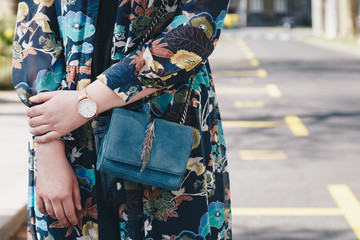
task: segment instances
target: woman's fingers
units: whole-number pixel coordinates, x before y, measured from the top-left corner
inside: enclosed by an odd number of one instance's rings
[[[43,119],[43,115],[41,115],[31,118],[28,119],[28,125],[32,128],[37,127],[44,124]]]
[[[55,213],[53,207],[51,203],[48,199],[44,199],[45,207],[48,215],[49,215],[54,219],[56,219]]]
[[[77,180],[75,185],[74,183],[73,186],[73,194],[74,204],[76,208],[76,209],[80,211],[82,207],[81,206],[81,198],[80,191]]]
[[[29,132],[33,135],[37,135],[44,134],[52,130],[50,126],[48,125],[41,125],[37,127],[31,127],[29,130]]]
[[[55,95],[59,92],[57,91],[52,91],[50,92],[43,92],[29,98],[30,101],[35,103],[39,103],[44,102],[49,100]]]
[[[62,204],[63,203],[59,200],[55,200],[57,201],[52,201],[52,206],[53,206],[56,218],[64,226],[69,226],[70,224],[66,216],[65,215],[64,210]]]
[[[78,221],[75,213],[74,202],[72,198],[73,197],[69,197],[69,198],[64,199],[62,203],[63,205],[64,212],[67,219],[70,223],[70,224],[75,225],[79,222]]]
[[[37,105],[32,107],[31,107],[27,109],[25,113],[26,113],[27,116],[31,118],[34,117],[42,115],[44,111],[42,105]]]
[[[39,208],[40,213],[41,213],[46,216],[47,216],[47,212],[45,207],[44,202],[42,198],[40,196],[36,195],[36,199],[35,199],[38,210]]]
[[[40,136],[36,136],[34,140],[34,143],[46,143],[56,139],[57,138],[63,136],[57,132],[53,131],[51,131],[49,132],[44,135]]]

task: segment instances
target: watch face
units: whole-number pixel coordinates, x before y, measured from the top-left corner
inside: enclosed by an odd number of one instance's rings
[[[90,118],[94,116],[96,114],[97,110],[97,108],[96,103],[89,99],[84,99],[80,101],[78,105],[78,110],[81,115],[86,118]]]

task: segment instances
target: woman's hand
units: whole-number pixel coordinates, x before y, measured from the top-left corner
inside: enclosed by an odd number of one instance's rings
[[[43,103],[27,109],[26,114],[30,119],[29,119],[28,123],[30,127],[30,134],[37,135],[43,134],[45,135],[35,137],[35,143],[43,143],[48,142],[64,135],[74,130],[87,122],[88,120],[80,115],[77,110],[78,102],[78,91],[58,91],[39,93],[38,95],[31,97],[31,101],[35,103]]]
[[[44,144],[37,144],[36,149],[37,168],[36,183],[36,203],[40,212],[45,215],[49,215],[53,218],[58,220],[65,226],[76,225],[78,222],[74,209],[81,210],[81,201],[80,192],[77,179],[65,155],[64,142],[60,140],[54,140]]]
[[[86,123],[89,120],[81,116],[78,112],[78,91],[70,90],[62,90],[60,91],[44,92],[30,98],[30,101],[34,103],[43,103],[27,109],[26,115],[30,118],[28,122],[30,129],[30,133],[34,135],[46,134],[35,138],[35,142],[40,143],[45,143],[67,134]],[[115,107],[121,107],[125,105],[136,101],[159,90],[154,88],[146,88],[131,98],[129,102],[125,103],[116,93],[99,80],[96,80],[86,87],[89,96],[97,105],[97,113],[99,114]]]

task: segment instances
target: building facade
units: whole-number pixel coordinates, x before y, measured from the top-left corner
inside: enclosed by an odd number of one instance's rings
[[[247,26],[273,26],[282,25],[286,22],[291,22],[292,25],[301,26],[311,26],[311,0],[239,0],[247,2],[246,7],[247,12],[246,17]]]

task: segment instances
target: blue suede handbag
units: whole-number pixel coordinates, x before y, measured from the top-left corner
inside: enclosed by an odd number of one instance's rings
[[[120,108],[114,108],[99,151],[97,162],[97,170],[101,172],[139,183],[158,187],[170,190],[178,190],[181,184],[183,178],[193,145],[193,129],[191,127],[161,119],[152,119],[143,114]]]
[[[153,119],[144,114],[125,109],[120,107],[114,108],[100,145],[96,167],[98,171],[135,182],[158,187],[170,190],[179,190],[192,149],[194,140],[192,127],[184,125],[190,102],[194,79],[191,78],[190,85],[180,123],[171,122],[163,119]]]

